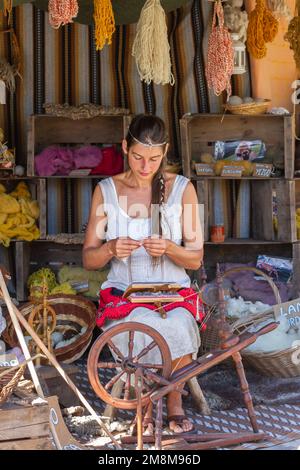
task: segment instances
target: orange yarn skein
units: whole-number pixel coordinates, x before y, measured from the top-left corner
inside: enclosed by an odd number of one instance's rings
[[[111,44],[112,40],[112,36],[115,30],[115,22],[113,10],[111,0],[94,0],[94,12],[95,30],[95,34],[96,50],[100,50],[104,47],[106,43]]]
[[[224,14],[221,1],[217,0],[214,5],[212,28],[208,43],[208,52],[206,70],[206,75],[208,87],[213,89],[214,92],[218,97],[226,88],[228,99],[231,94],[231,86],[230,79],[233,71],[234,61],[234,53],[232,40],[227,28],[224,25]],[[216,26],[216,20],[218,17],[218,26]]]
[[[254,57],[258,59],[262,58],[267,54],[266,42],[272,42],[277,34],[279,22],[273,15],[271,11],[266,6],[264,0],[256,0],[256,4],[255,8],[249,15],[249,22],[247,32],[247,48],[249,52]]]

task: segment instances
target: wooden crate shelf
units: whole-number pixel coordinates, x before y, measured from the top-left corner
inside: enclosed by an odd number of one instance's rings
[[[1,179],[1,183],[6,187],[7,192],[12,192],[21,181],[25,182],[29,189],[33,200],[37,200],[39,205],[39,209],[40,213],[37,222],[40,232],[40,237],[41,239],[45,238],[46,234],[47,221],[46,220],[46,204],[47,206],[46,199],[47,201],[46,192],[46,180],[43,178],[37,178],[23,177],[21,178],[13,178]]]
[[[42,267],[48,267],[57,274],[60,268],[64,265],[77,266],[82,267],[82,244],[72,244],[68,245],[51,242],[44,240],[39,240],[31,242],[15,241],[15,269],[16,291],[16,296],[18,301],[27,301],[27,279],[30,274]]]
[[[204,263],[206,271],[208,277],[208,281],[215,278],[216,263],[241,263],[245,264],[251,262],[256,263],[257,256],[262,254],[277,257],[285,257],[293,260],[293,267],[292,294],[294,299],[300,297],[300,242],[290,243],[275,243],[277,242],[268,243],[260,241],[248,243],[246,239],[243,244],[239,243],[228,243],[220,244],[206,243],[204,253]],[[200,270],[193,275],[197,278],[200,274]]]
[[[49,115],[32,115],[29,119],[27,154],[27,174],[31,176],[35,176],[34,163],[34,157],[48,146],[58,144],[58,145],[101,144],[120,144],[123,138],[126,136],[131,119],[131,115],[101,115],[93,118],[85,119],[73,120],[69,118]]]
[[[201,153],[213,153],[214,148],[213,146],[216,141],[229,141],[254,140],[261,139],[266,145],[267,153],[271,153],[276,154],[276,161],[281,168],[284,169],[284,177],[291,180],[294,176],[294,156],[295,152],[294,137],[294,119],[292,116],[262,115],[242,115],[218,114],[196,114],[194,115],[187,115],[180,119],[181,142],[182,162],[184,175],[190,178],[196,176],[191,167],[191,161],[199,161]]]
[[[297,241],[296,221],[295,217],[296,205],[296,182],[283,179],[269,180],[259,181],[251,181],[251,205],[250,209],[251,223],[251,233],[250,238],[254,240],[259,240],[285,242],[292,242]],[[210,241],[210,226],[214,225],[213,214],[213,180],[208,180],[204,178],[195,181],[199,204],[204,204],[204,241]],[[277,232],[274,228],[273,216],[276,205],[278,224]]]

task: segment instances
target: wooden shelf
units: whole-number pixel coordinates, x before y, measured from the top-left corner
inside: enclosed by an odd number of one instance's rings
[[[244,177],[244,176],[240,178],[233,177],[213,176],[203,176],[191,175],[191,177],[190,177],[192,181],[195,180],[195,181],[204,180],[241,180],[239,181],[246,180],[254,180],[259,181],[266,180],[270,181],[279,180],[285,180],[285,178],[283,177]]]
[[[289,243],[290,242],[274,241],[259,240],[253,239],[240,239],[228,238],[222,243],[215,243],[210,241],[206,241],[204,245],[281,245]]]

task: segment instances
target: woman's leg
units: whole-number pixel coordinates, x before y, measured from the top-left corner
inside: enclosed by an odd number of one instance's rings
[[[175,391],[169,393],[167,397],[167,412],[168,416],[173,416],[177,415],[181,416],[185,414],[182,405],[182,396],[179,391]],[[169,421],[169,429],[176,433],[187,432],[193,429],[193,424],[186,417],[179,426],[174,420]],[[191,354],[184,356],[173,361],[172,362],[172,372],[185,366],[191,362],[192,358]]]

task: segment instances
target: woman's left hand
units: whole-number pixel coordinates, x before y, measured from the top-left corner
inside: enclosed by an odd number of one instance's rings
[[[167,239],[160,238],[154,237],[150,237],[143,240],[143,245],[149,255],[155,257],[159,257],[165,254],[167,251],[171,243],[171,241]]]

